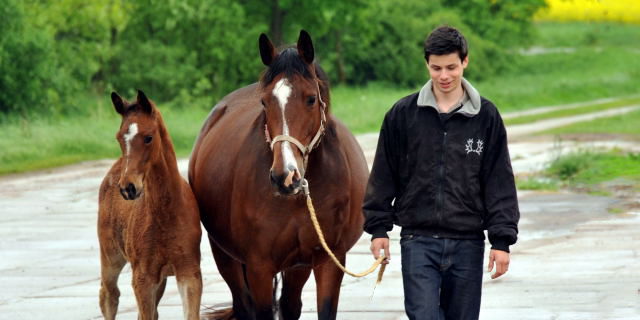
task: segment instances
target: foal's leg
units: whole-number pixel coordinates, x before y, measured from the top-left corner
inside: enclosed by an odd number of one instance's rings
[[[165,278],[160,279],[159,270],[151,270],[137,266],[132,265],[132,285],[136,298],[139,313],[138,320],[155,320],[157,316],[157,312],[156,301],[159,300],[158,293]]]
[[[344,273],[335,265],[333,261],[330,260],[313,268],[315,280],[316,280],[318,317],[319,320],[336,320],[338,301],[340,292],[340,288]],[[345,254],[336,254],[336,256],[343,266],[346,260]]]
[[[107,252],[107,248],[101,247],[101,275],[100,302],[100,306],[104,319],[109,320],[115,319],[119,301],[120,292],[117,285],[117,281],[122,269],[126,263],[125,258],[117,252]]]
[[[209,237],[209,240],[214,258],[219,272],[228,286],[232,294],[233,312],[234,319],[243,320],[252,320],[251,311],[253,307],[252,299],[249,291],[246,285],[242,264],[228,255]]]
[[[184,317],[185,320],[195,320],[199,319],[200,305],[202,290],[202,278],[199,265],[197,265],[190,268],[183,268],[186,270],[179,270],[176,272],[176,276],[178,287],[182,302]]]
[[[160,284],[157,290],[156,295],[156,301],[155,306],[156,308],[155,319],[158,319],[159,317],[157,310],[159,303],[165,291],[167,279],[165,277],[164,279]]]
[[[280,300],[280,307],[281,315],[283,320],[296,319],[300,319],[302,305],[301,296],[303,288],[310,275],[312,269],[310,268],[299,268],[287,270],[283,272],[283,285],[282,294]]]

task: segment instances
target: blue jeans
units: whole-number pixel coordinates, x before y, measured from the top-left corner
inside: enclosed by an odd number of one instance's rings
[[[429,236],[410,235],[401,237],[401,248],[402,271],[405,301],[405,310],[410,320],[447,320],[454,319],[459,320],[478,319],[480,309],[484,252],[484,240],[464,240],[428,237]]]

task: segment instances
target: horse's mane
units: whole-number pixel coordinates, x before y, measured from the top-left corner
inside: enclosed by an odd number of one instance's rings
[[[313,79],[313,76],[307,65],[300,57],[296,48],[292,47],[289,47],[282,50],[277,56],[275,60],[263,74],[260,80],[260,84],[263,88],[272,82],[279,75],[284,73],[287,78],[289,78],[296,74],[308,79]],[[320,94],[326,105],[326,111],[329,112],[330,100],[330,95],[329,91],[330,86],[328,78],[325,72],[315,61],[312,65],[315,69],[315,73],[320,82]]]

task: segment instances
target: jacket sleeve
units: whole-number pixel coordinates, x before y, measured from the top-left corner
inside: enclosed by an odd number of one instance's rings
[[[401,153],[400,146],[402,145],[396,119],[393,114],[394,108],[386,114],[380,132],[376,152],[370,176],[367,185],[363,206],[363,210],[365,217],[364,230],[368,233],[372,234],[372,239],[377,238],[388,238],[387,232],[393,229],[394,211],[392,204],[398,193],[398,172],[399,160]]]
[[[509,252],[509,246],[516,242],[518,230],[519,212],[517,195],[514,176],[509,155],[506,130],[500,115],[496,113],[496,117],[492,126],[489,130],[490,137],[484,160],[482,174],[484,203],[487,216],[485,224],[488,231],[488,236],[493,249]]]

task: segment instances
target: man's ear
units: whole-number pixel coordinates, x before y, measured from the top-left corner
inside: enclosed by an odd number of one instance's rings
[[[464,68],[466,68],[468,66],[469,56],[468,54],[462,62],[463,69]]]

